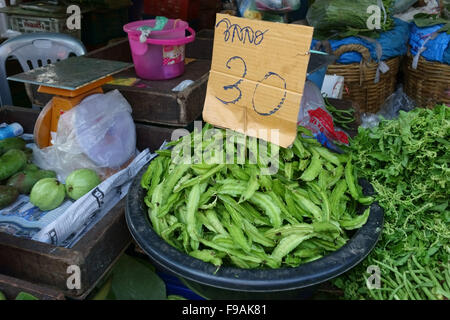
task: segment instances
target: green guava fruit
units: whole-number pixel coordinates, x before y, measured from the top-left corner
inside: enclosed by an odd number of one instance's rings
[[[67,194],[72,200],[77,200],[83,196],[97,186],[101,181],[98,175],[94,170],[88,169],[81,169],[73,171],[67,178],[66,181],[66,186],[65,186]]]
[[[41,210],[44,211],[49,211],[54,209],[60,206],[63,202],[66,194],[64,185],[54,178],[45,178],[38,181],[33,187],[30,194],[30,202]]]

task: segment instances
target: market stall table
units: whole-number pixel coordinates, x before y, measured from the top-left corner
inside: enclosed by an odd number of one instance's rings
[[[0,291],[5,295],[6,299],[13,300],[21,293],[26,293],[31,295],[39,300],[65,300],[64,294],[60,291],[55,290],[41,285],[37,285],[30,282],[0,274]]]
[[[20,279],[40,286],[44,286],[62,293],[66,296],[77,299],[83,299],[90,293],[105,274],[109,271],[116,261],[127,248],[132,241],[124,219],[124,201],[121,201],[71,248],[69,249],[14,236],[0,231],[0,274]],[[39,111],[27,108],[13,107],[0,108],[0,121],[9,123],[18,122],[23,126],[25,133],[32,133]],[[79,266],[81,274],[81,289],[68,289],[67,280],[72,273],[68,273],[68,267],[74,265]],[[146,136],[154,136],[155,132],[143,130],[137,130],[138,148],[143,148],[141,141],[145,141]]]
[[[0,274],[16,278],[52,289],[72,298],[83,299],[90,293],[101,279],[111,268],[119,257],[133,241],[126,225],[124,214],[124,199],[78,242],[72,249],[68,249],[17,237],[0,232]],[[170,131],[163,127],[136,123],[137,147],[140,150],[150,146],[152,151],[159,147],[164,140],[170,140]],[[34,124],[39,114],[38,110],[16,107],[8,107],[0,109],[0,120],[7,122],[20,122],[26,133],[33,132]],[[74,264],[80,265],[82,276],[82,286],[80,290],[69,290],[66,283],[68,275],[67,267]],[[353,136],[357,131],[359,120],[358,108],[351,101],[328,99],[336,108],[343,109],[356,108],[356,121],[349,126],[353,129],[348,133]]]

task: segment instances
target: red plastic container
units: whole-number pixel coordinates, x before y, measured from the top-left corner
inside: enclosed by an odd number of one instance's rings
[[[200,5],[200,0],[144,0],[144,13],[149,15],[158,16],[164,16],[171,19],[181,19],[185,21],[193,20],[198,18],[198,16]]]

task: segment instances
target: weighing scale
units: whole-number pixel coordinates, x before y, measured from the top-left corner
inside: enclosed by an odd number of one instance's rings
[[[102,85],[113,80],[113,75],[133,66],[131,63],[90,58],[81,56],[79,57],[73,57],[51,64],[12,76],[7,78],[9,80],[32,84],[39,85],[38,92],[50,94],[54,95],[51,104],[42,110],[34,130],[36,143],[41,149],[51,145],[51,132],[56,132],[58,127],[58,122],[61,115],[76,106],[86,97],[93,94],[103,93]]]

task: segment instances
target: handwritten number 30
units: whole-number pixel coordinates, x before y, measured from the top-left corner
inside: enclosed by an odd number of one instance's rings
[[[244,69],[241,79],[234,84],[226,86],[223,86],[224,90],[236,89],[239,93],[238,97],[235,99],[230,101],[226,101],[221,99],[217,97],[218,100],[227,105],[228,104],[234,104],[240,100],[242,96],[242,92],[239,86],[241,84],[247,73],[247,67],[245,62],[242,58],[238,56],[234,56],[227,61],[226,66],[229,69],[231,69],[230,64],[233,60],[239,60],[243,63]]]
[[[256,85],[252,99],[252,103],[254,111],[263,116],[268,116],[272,115],[278,111],[283,105],[286,99],[287,92],[286,89],[286,80],[276,73],[272,72],[268,72],[262,80]],[[255,102],[255,98],[256,92],[260,84],[261,83],[271,77],[271,76],[275,76],[282,80],[284,85],[284,94],[279,104],[274,108],[268,112],[266,113],[260,112],[256,109]]]
[[[265,116],[269,116],[275,114],[283,105],[286,99],[287,91],[286,82],[284,78],[274,72],[268,72],[260,82],[256,86],[253,95],[252,99],[252,103],[254,111],[260,115]],[[257,110],[255,103],[255,96],[259,85],[269,78],[274,76],[277,77],[283,81],[284,89],[284,94],[279,104],[274,108],[268,112],[261,112]],[[224,90],[228,90],[233,89],[237,90],[239,92],[238,96],[234,100],[228,101],[223,100],[217,97],[216,98],[220,101],[226,105],[229,104],[234,104],[239,101],[242,97],[242,92],[239,86],[241,84],[247,73],[247,67],[245,62],[242,58],[238,56],[234,56],[227,61],[226,66],[229,69],[231,69],[230,64],[233,60],[240,60],[244,67],[244,71],[242,76],[240,80],[235,83],[231,85],[223,86]]]

